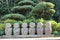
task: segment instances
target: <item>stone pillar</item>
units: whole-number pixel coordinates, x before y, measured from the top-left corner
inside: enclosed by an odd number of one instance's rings
[[[29,25],[29,35],[35,35],[35,23],[33,22],[32,21]]]
[[[19,35],[20,33],[20,28],[18,23],[14,23],[14,26],[13,31],[14,35]]]
[[[12,28],[10,23],[6,23],[5,32],[6,35],[8,36],[12,35]]]
[[[46,22],[45,27],[45,35],[51,35],[52,31],[51,24],[50,22]]]
[[[41,22],[40,21],[37,25],[37,35],[43,35],[43,23]]]
[[[24,35],[28,35],[28,30],[27,25],[28,27],[27,23],[22,23],[21,34]]]

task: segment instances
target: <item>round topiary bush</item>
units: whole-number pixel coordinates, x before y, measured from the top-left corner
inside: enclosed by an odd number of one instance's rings
[[[37,4],[32,1],[21,1],[17,4],[21,6],[28,5],[36,6],[35,5]]]
[[[60,23],[57,24],[57,29],[56,29],[59,33],[60,31]]]
[[[55,31],[57,30],[57,22],[53,20],[50,20],[51,26],[52,26],[52,30]]]
[[[26,5],[22,6],[16,6],[11,9],[12,12],[15,13],[19,13],[25,16],[27,16],[29,13],[33,8],[33,6],[29,5]]]
[[[32,11],[31,11],[29,16],[32,17],[30,16],[35,16],[33,17],[37,18],[50,19],[52,17],[55,12],[54,8],[54,4],[53,4],[49,2],[40,2],[40,3],[36,5]]]
[[[4,15],[4,16],[0,18],[3,20],[9,19],[20,20],[24,20],[26,17],[20,14],[6,14],[8,15]]]

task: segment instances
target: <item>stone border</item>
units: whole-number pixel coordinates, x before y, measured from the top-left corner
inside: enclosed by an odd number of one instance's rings
[[[10,35],[12,36],[2,35],[4,36],[0,36],[0,39],[11,38],[37,38],[48,37],[54,37],[54,35]]]

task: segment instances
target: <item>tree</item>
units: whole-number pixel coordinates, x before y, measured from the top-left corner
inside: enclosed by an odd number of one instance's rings
[[[40,2],[40,3],[36,5],[32,11],[31,11],[29,16],[31,17],[32,16],[36,17],[34,18],[39,18],[50,19],[53,15],[55,12],[54,8],[54,4],[49,2]]]
[[[60,0],[46,0],[47,2],[51,2],[55,4],[55,8],[56,12],[53,17],[54,20],[58,22],[60,22]]]
[[[25,0],[18,2],[18,6],[15,6],[10,10],[14,13],[18,13],[23,15],[27,17],[28,17],[29,14],[36,4],[37,3],[32,2],[34,1],[28,0]]]

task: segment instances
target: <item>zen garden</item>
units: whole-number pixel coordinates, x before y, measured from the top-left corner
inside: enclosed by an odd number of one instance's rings
[[[23,37],[28,38],[35,38],[33,37],[37,38],[38,36],[38,38],[45,37],[59,37],[60,35],[60,0],[0,0],[0,38],[15,38],[13,37],[18,38],[23,38],[21,37],[25,38]]]

